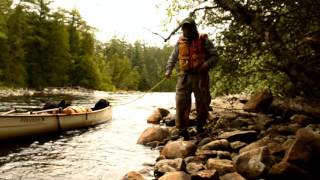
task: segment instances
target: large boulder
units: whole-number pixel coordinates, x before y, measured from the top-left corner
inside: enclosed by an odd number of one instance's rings
[[[320,139],[319,135],[317,135],[313,134],[310,130],[306,129],[301,129],[297,132],[296,139],[286,153],[286,154],[282,161],[288,162],[296,165],[302,167],[306,167],[310,166],[315,154],[313,154],[315,149],[313,149],[313,144],[319,144],[320,146]]]
[[[146,144],[154,141],[158,141],[160,142],[166,139],[169,135],[169,131],[167,129],[159,127],[150,127],[143,131],[143,132],[140,136],[137,142],[139,144],[141,144],[146,145]]]
[[[264,176],[269,170],[274,163],[274,162],[266,146],[259,148],[248,151],[246,151],[242,153],[234,159],[236,164],[237,171],[245,177],[249,179],[258,179]]]
[[[163,176],[158,179],[160,180],[191,180],[191,176],[186,173],[182,171],[178,171],[174,172],[169,172],[164,175]]]
[[[320,174],[319,169],[320,163],[320,135],[308,128],[300,128],[296,133],[296,138],[287,150],[285,155],[281,162],[273,166],[269,174],[270,178],[275,179],[320,179]]]
[[[182,158],[195,155],[195,152],[197,148],[195,144],[189,141],[170,141],[172,142],[168,142],[162,150],[160,154],[164,156],[169,159]]]
[[[309,180],[313,179],[309,172],[297,166],[290,163],[286,162],[283,161],[273,166],[270,171],[269,175],[269,179],[276,180],[290,179],[291,180]]]
[[[147,119],[147,122],[153,124],[159,124],[161,119],[162,119],[170,113],[169,111],[163,108],[156,108],[152,113]]]
[[[307,128],[303,128],[299,130],[298,130],[296,134],[296,139],[286,153],[283,159],[282,158],[282,162],[285,162],[290,163],[308,171],[314,175],[312,176],[316,176],[320,177],[320,172],[318,172],[318,168],[316,168],[320,166],[320,135],[315,133],[311,130]]]
[[[243,107],[244,110],[250,112],[263,112],[267,110],[271,104],[273,100],[273,97],[271,92],[266,90],[265,91],[259,92],[251,96],[250,100],[246,103]]]
[[[250,112],[263,112],[267,110],[271,104],[273,99],[272,94],[270,91],[264,90],[266,91],[259,92],[251,96],[250,100],[243,106],[243,110]]]

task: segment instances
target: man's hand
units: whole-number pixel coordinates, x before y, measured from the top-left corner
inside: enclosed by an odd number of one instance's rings
[[[209,71],[209,65],[205,62],[204,62],[199,69],[200,73],[201,72]]]

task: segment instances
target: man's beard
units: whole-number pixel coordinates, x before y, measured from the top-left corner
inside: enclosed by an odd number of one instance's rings
[[[193,40],[197,38],[198,37],[198,33],[197,30],[192,30],[194,31],[184,32],[183,31],[183,36],[189,40]]]

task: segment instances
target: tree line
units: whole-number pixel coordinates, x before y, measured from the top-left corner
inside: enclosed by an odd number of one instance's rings
[[[115,37],[107,42],[103,42],[96,40],[94,35],[95,29],[87,24],[76,9],[69,11],[62,9],[54,10],[50,8],[51,1],[47,0],[21,0],[13,6],[13,0],[1,0],[0,5],[0,86],[5,87],[24,87],[41,89],[49,86],[81,86],[86,88],[110,91],[119,90],[147,90],[163,78],[166,61],[172,49],[168,44],[161,48],[157,47],[151,47],[138,41],[133,44],[126,42],[126,40]],[[156,89],[158,91],[174,91],[175,81],[167,81]]]
[[[115,37],[107,42],[103,42],[96,40],[94,35],[95,29],[87,24],[76,9],[69,11],[62,9],[54,10],[50,8],[50,0],[20,0],[14,7],[11,0],[0,0],[0,87],[26,87],[39,89],[50,86],[80,86],[88,88],[110,91],[121,90],[147,90],[162,79],[167,59],[173,47],[166,45],[162,47],[151,47],[139,41],[132,44]],[[220,58],[218,65],[211,73],[211,87],[213,95],[220,95],[260,89],[270,89],[274,94],[286,96],[320,97],[319,77],[320,73],[320,14],[318,1],[308,0],[303,1],[289,0],[282,0],[276,1],[266,0],[246,1],[230,0],[226,1],[220,0],[207,1],[199,0],[193,1],[186,0],[182,1],[174,1],[167,7],[169,19],[173,19],[182,11],[187,11],[201,25],[214,29],[220,28],[220,32],[214,39]],[[174,91],[175,81],[171,80],[160,85],[155,91]]]

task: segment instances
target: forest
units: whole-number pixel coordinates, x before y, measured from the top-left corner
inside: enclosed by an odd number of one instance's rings
[[[16,6],[12,6],[13,0],[1,0],[0,7],[0,47],[1,51],[0,58],[0,87],[16,88],[21,87],[40,89],[47,87],[70,87],[79,86],[91,89],[95,89],[108,91],[125,90],[138,90],[142,91],[147,90],[163,78],[167,59],[172,49],[168,44],[161,48],[146,46],[144,43],[137,41],[133,44],[128,43],[125,39],[113,38],[107,42],[101,42],[95,38],[95,28],[88,25],[82,18],[79,12],[75,9],[68,11],[64,9],[52,10],[50,6],[51,1],[43,0],[21,0]],[[168,82],[164,83],[155,90],[159,91],[174,91],[175,81]]]
[[[173,47],[167,44],[162,47],[151,47],[139,41],[132,44],[116,37],[106,42],[101,42],[95,38],[95,28],[89,26],[76,9],[69,11],[62,9],[54,10],[50,8],[50,0],[22,0],[16,5],[12,7],[12,0],[1,0],[0,7],[0,86],[12,88],[21,87],[40,89],[50,86],[68,87],[79,86],[87,88],[109,91],[126,90],[133,90],[146,91],[163,78],[167,60]],[[293,0],[256,0],[252,1],[240,0],[187,0],[179,1],[173,0],[167,7],[168,22],[175,21],[181,12],[189,12],[191,16],[195,18],[200,27],[206,27],[210,30],[220,28],[220,32],[214,36],[209,30],[208,34],[216,46],[220,59],[216,67],[210,72],[211,82],[211,92],[215,95],[219,95],[255,91],[261,89],[268,89],[276,95],[293,97],[297,96],[312,97],[320,97],[319,81],[320,71],[320,2],[316,0],[297,1]],[[175,80],[170,80],[160,85],[155,91],[174,91],[175,85]]]

